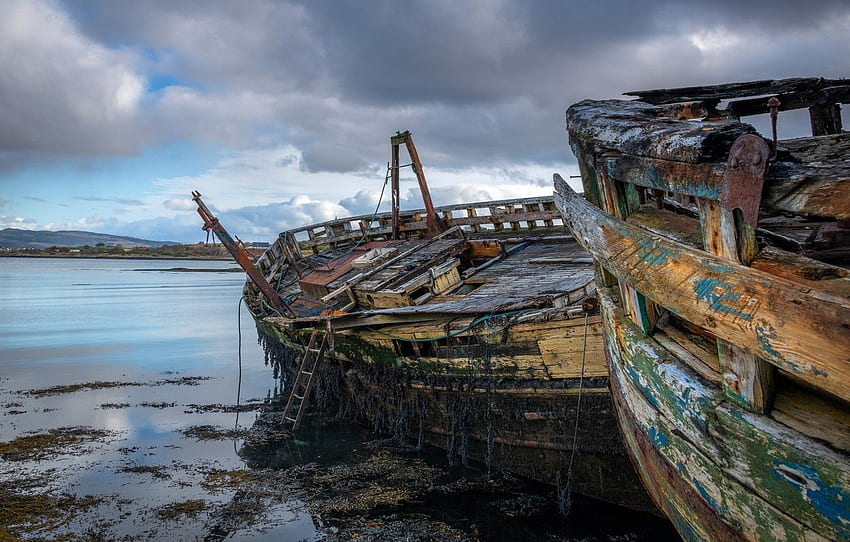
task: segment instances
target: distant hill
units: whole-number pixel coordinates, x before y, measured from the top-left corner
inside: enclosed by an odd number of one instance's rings
[[[126,248],[143,247],[159,247],[165,245],[174,245],[179,243],[146,240],[137,238],[81,231],[48,231],[44,230],[38,231],[7,228],[0,231],[0,248],[20,249],[24,248],[45,249],[53,246],[66,247],[97,246],[110,246],[121,245]]]

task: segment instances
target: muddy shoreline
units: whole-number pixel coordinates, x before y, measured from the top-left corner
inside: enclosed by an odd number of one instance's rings
[[[642,515],[618,509],[625,526],[596,533],[576,518],[598,513],[598,503],[576,499],[570,517],[559,516],[555,490],[498,472],[486,473],[473,467],[449,467],[441,450],[418,450],[398,441],[380,439],[362,429],[315,414],[308,415],[307,428],[295,437],[279,426],[279,398],[273,397],[237,405],[139,402],[93,406],[100,409],[183,409],[186,416],[229,415],[256,416],[250,428],[201,423],[176,430],[181,440],[172,449],[193,443],[231,443],[244,465],[231,469],[202,458],[187,457],[161,464],[154,460],[161,451],[154,447],[122,446],[122,433],[84,426],[50,428],[0,443],[3,466],[0,501],[10,504],[0,511],[0,540],[168,540],[181,525],[195,524],[194,534],[181,540],[274,539],[282,532],[292,534],[291,523],[301,521],[299,540],[357,540],[370,541],[401,539],[432,541],[562,540],[662,540],[669,536],[662,521],[643,525],[638,532],[627,521]],[[128,477],[145,486],[184,489],[184,497],[141,505],[115,492],[78,493],[71,480],[80,473],[80,466],[62,467],[61,461],[72,456],[91,469],[111,470],[115,477]],[[144,382],[90,383],[15,392],[19,400],[2,403],[3,417],[22,416],[40,399],[61,394],[91,394],[110,386],[193,386],[206,381],[195,377],[172,377]],[[137,534],[121,534],[122,523],[141,517],[146,528]],[[95,466],[109,451],[117,452],[118,460]]]

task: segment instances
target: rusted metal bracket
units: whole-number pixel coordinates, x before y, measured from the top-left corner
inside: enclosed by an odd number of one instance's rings
[[[201,194],[197,191],[192,192],[193,199],[198,207],[197,211],[205,223],[202,229],[208,233],[213,232],[219,239],[234,259],[243,269],[249,277],[258,287],[265,296],[269,303],[281,316],[285,313],[295,316],[294,312],[286,304],[268,282],[263,275],[252,262],[250,256],[243,247],[241,241],[233,239],[201,199]]]
[[[764,179],[771,151],[764,139],[759,136],[751,134],[747,134],[737,138],[730,149],[726,172],[724,185],[720,198],[720,203],[722,207],[729,210],[740,209],[745,223],[755,229],[758,223],[758,216]]]

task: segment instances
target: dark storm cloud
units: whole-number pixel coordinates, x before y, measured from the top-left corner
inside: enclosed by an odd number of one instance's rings
[[[0,24],[0,45],[9,52],[0,82],[0,166],[40,159],[51,153],[114,154],[137,152],[141,147],[174,139],[201,140],[245,148],[288,143],[302,151],[301,167],[310,172],[354,172],[387,161],[387,137],[397,130],[413,129],[425,163],[444,167],[499,166],[522,162],[548,164],[572,160],[565,141],[562,112],[571,103],[586,97],[615,97],[628,90],[765,78],[816,75],[839,78],[850,74],[850,7],[846,1],[796,2],[771,1],[657,2],[483,0],[411,2],[380,0],[349,2],[312,1],[194,2],[155,0],[129,3],[98,0],[63,2],[0,0],[6,16]]]

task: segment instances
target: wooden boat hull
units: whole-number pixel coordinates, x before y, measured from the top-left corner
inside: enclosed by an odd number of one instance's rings
[[[838,540],[848,537],[850,472],[845,458],[817,441],[792,432],[775,421],[757,416],[725,403],[720,389],[705,381],[661,345],[645,335],[626,318],[611,289],[600,292],[606,332],[610,340],[607,350],[611,374],[611,385],[621,427],[632,458],[657,506],[671,519],[686,540],[808,540],[823,536]]]
[[[850,537],[850,466],[846,455],[832,450],[817,439],[790,429],[768,417],[753,414],[729,401],[728,392],[691,368],[680,350],[666,348],[627,317],[618,292],[610,288],[598,288],[605,334],[611,386],[621,428],[634,463],[657,506],[675,523],[681,535],[688,540],[800,540],[821,537],[838,540]],[[721,301],[698,310],[699,296],[689,280],[675,280],[676,275],[698,281],[702,275],[727,270],[700,251],[639,230],[566,193],[559,200],[567,220],[592,255],[604,259],[606,266],[618,272],[623,283],[635,285],[679,314],[692,315],[697,322],[712,319],[717,336],[723,336],[725,321],[736,321]],[[831,360],[832,344],[819,348],[813,343],[802,355],[836,367]],[[685,271],[657,272],[667,264],[678,266],[693,264]],[[729,283],[751,292],[759,285],[743,280]],[[839,298],[823,295],[841,311],[846,305]],[[737,334],[756,333],[739,320]],[[600,232],[584,231],[584,224],[601,224]],[[744,278],[759,271],[745,267]],[[813,314],[813,318],[829,318],[828,312]],[[809,377],[803,370],[795,372],[800,380]],[[641,245],[650,256],[641,256]],[[626,249],[633,242],[638,248]],[[665,257],[651,257],[664,252]],[[769,308],[767,301],[759,306]]]
[[[576,341],[584,342],[584,320],[579,318],[564,327],[550,321],[535,340],[510,345],[510,356],[498,357],[498,345],[483,350],[468,349],[465,355],[458,350],[453,357],[431,358],[399,357],[397,351],[363,340],[362,334],[336,333],[336,354],[326,357],[321,367],[313,402],[326,412],[356,420],[381,434],[391,435],[414,446],[428,444],[445,450],[451,464],[462,464],[471,461],[550,484],[572,492],[640,511],[658,512],[642,486],[625,451],[610,396],[601,341],[601,323],[596,315],[588,326],[591,346],[582,379],[580,364],[574,378],[550,378],[537,374],[543,366],[539,344],[546,345],[547,336],[568,334],[566,327],[574,328]],[[299,345],[289,331],[269,321],[260,321],[258,327],[271,363],[275,363],[284,380],[291,380],[298,369]],[[526,327],[517,333],[529,335]]]
[[[652,498],[686,540],[850,540],[850,374],[850,227],[846,194],[848,133],[818,131],[815,119],[823,109],[833,116],[837,99],[822,100],[822,80],[787,80],[645,92],[649,101],[580,101],[566,113],[571,145],[579,160],[586,200],[555,175],[556,203],[569,229],[594,259],[613,401],[629,453]],[[816,137],[770,143],[737,119],[736,108],[752,106],[775,117],[781,109],[809,108]],[[829,92],[838,92],[843,103],[850,101],[850,84],[843,80],[829,82]],[[717,109],[723,99],[731,100],[724,111]]]

